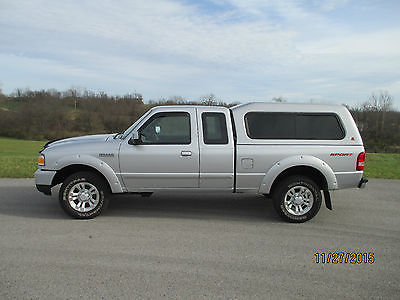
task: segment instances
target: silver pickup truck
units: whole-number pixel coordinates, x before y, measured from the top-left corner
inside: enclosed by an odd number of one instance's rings
[[[50,142],[41,150],[35,175],[37,189],[50,196],[52,186],[62,183],[59,193],[59,201],[65,212],[74,218],[92,218],[98,215],[106,208],[111,193],[138,193],[148,197],[152,192],[170,191],[200,192],[211,191],[270,195],[279,215],[285,220],[291,222],[304,222],[314,217],[320,209],[323,195],[327,208],[332,209],[329,191],[346,188],[364,187],[368,180],[363,177],[365,154],[362,140],[352,116],[344,106],[334,105],[251,103],[230,108],[202,106],[164,106],[152,108],[123,133],[77,137]]]

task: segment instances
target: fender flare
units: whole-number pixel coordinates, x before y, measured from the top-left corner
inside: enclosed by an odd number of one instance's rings
[[[123,186],[112,168],[108,164],[101,160],[92,156],[83,154],[79,154],[77,155],[72,155],[63,157],[55,162],[55,169],[58,171],[62,169],[71,165],[77,164],[91,167],[95,169],[103,175],[106,179],[111,189],[112,193],[120,193],[124,192]]]
[[[320,159],[316,157],[307,155],[298,155],[294,156],[288,157],[274,164],[266,173],[263,179],[259,188],[259,193],[264,194],[269,194],[272,186],[277,177],[283,172],[288,169],[292,167],[302,166],[311,167],[319,171],[325,177],[329,190],[336,189],[338,188],[337,184],[337,180],[335,175],[333,171],[329,165]]]

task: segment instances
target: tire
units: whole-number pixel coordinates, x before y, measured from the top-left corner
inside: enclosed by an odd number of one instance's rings
[[[273,194],[273,200],[275,209],[281,218],[288,222],[297,223],[305,222],[313,218],[318,212],[321,206],[322,198],[320,188],[314,181],[307,177],[301,176],[291,176],[281,181],[276,188]]]
[[[62,208],[69,216],[79,219],[90,219],[97,216],[108,207],[108,195],[110,194],[108,185],[104,179],[93,173],[89,172],[79,172],[71,175],[65,179],[59,192],[59,201]]]

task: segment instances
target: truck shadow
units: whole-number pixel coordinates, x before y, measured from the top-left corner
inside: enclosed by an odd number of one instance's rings
[[[98,218],[107,217],[147,217],[152,218],[156,217],[169,218],[204,219],[220,219],[271,222],[281,222],[275,211],[271,200],[259,195],[232,194],[190,193],[155,193],[150,197],[143,197],[139,195],[133,194],[114,195],[110,197],[108,209],[101,214]],[[31,186],[20,186],[16,188],[1,187],[0,190],[5,197],[0,200],[0,215],[5,215],[29,218],[52,219],[71,219],[62,210],[58,202],[58,187],[54,187],[52,196],[49,197],[37,192],[35,188]]]
[[[273,207],[271,199],[267,199],[263,196],[259,195],[229,194],[204,194],[160,193],[156,193],[149,197],[143,197],[139,195],[120,195],[112,197],[108,209],[104,214],[105,216],[148,217],[180,218],[199,219],[237,219],[260,221],[271,221],[275,222],[280,220]]]
[[[4,215],[28,218],[55,219],[62,219],[66,217],[58,203],[58,189],[49,197],[37,192],[36,188],[30,184],[23,184],[25,185],[11,186],[0,186],[0,192],[4,197],[0,197],[0,214]]]

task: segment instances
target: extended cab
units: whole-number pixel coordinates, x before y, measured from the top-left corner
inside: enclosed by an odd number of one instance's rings
[[[62,207],[70,216],[78,218],[93,218],[104,210],[112,193],[140,193],[144,195],[166,190],[198,192],[209,191],[261,194],[272,197],[275,209],[282,218],[291,222],[304,222],[314,217],[320,209],[323,193],[326,206],[331,210],[330,190],[347,188],[364,187],[367,181],[363,176],[365,154],[362,140],[352,116],[344,106],[332,105],[251,103],[230,108],[201,106],[165,106],[152,108],[122,134],[96,135],[64,139],[47,143],[39,156],[39,167],[35,174],[36,184],[39,191],[49,195],[53,186],[62,183],[59,193],[59,200]]]

